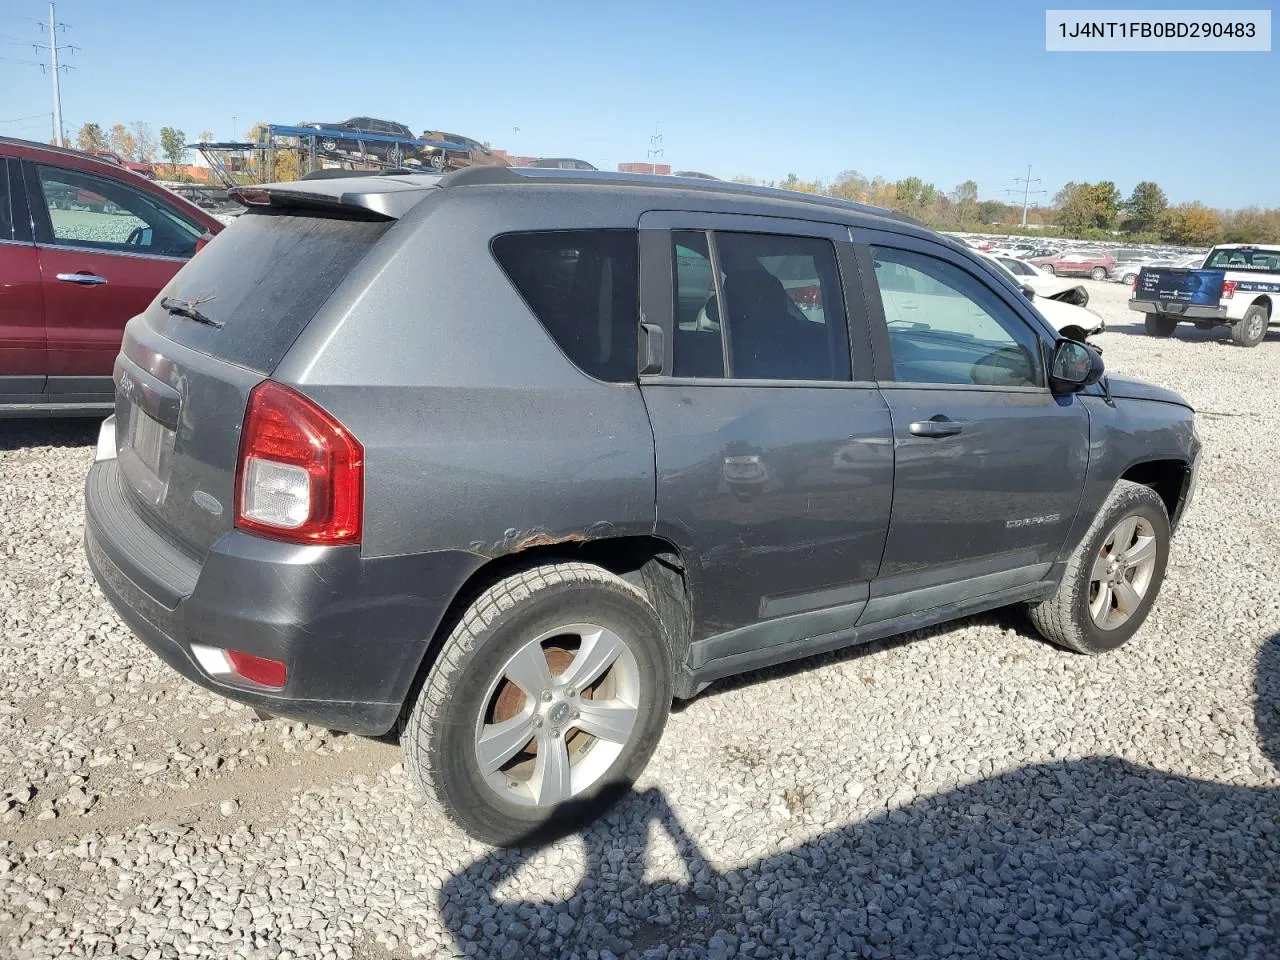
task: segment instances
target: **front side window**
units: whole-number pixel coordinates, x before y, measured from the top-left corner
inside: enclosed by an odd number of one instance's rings
[[[773,234],[677,232],[672,235],[676,325],[673,348],[674,376],[719,377],[747,380],[793,380],[846,381],[851,379],[849,341],[834,247],[829,240]]]
[[[609,382],[633,382],[637,379],[638,287],[638,240],[636,230],[592,230],[510,233],[494,239],[492,246],[496,260],[548,333],[573,363],[590,376]]]
[[[1041,387],[1044,382],[1038,335],[990,289],[967,272],[944,260],[910,251],[873,247],[874,265],[890,339],[895,380],[905,382],[966,385]]]
[[[186,258],[194,255],[196,240],[205,233],[205,228],[173,210],[156,197],[113,179],[56,167],[38,166],[39,181],[55,244],[88,247],[98,249]]]

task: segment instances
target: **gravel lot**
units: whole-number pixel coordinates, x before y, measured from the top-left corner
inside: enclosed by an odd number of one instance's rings
[[[492,852],[434,820],[418,806],[395,745],[255,716],[177,677],[133,639],[97,592],[82,557],[81,487],[97,424],[0,424],[0,957],[402,958],[424,956],[730,957],[1280,957],[1280,615],[1276,393],[1280,333],[1252,351],[1229,346],[1224,335],[1185,329],[1171,342],[1145,338],[1124,305],[1127,287],[1087,282],[1111,329],[1100,338],[1109,368],[1177,388],[1197,406],[1206,450],[1198,499],[1175,542],[1168,579],[1150,621],[1125,650],[1092,660],[1041,643],[1015,609],[718,684],[675,714],[639,790],[582,835],[537,852]]]

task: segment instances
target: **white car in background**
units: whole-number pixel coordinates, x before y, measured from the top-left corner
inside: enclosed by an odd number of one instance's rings
[[[1069,326],[1078,326],[1088,335],[1102,332],[1106,328],[1102,317],[1087,308],[1089,293],[1083,286],[1058,277],[1047,275],[1031,264],[1012,258],[983,255],[990,264],[1025,293],[1031,290],[1033,303],[1040,313],[1059,331]]]

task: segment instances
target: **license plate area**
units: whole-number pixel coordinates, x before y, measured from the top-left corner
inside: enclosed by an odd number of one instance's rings
[[[115,374],[117,417],[116,433],[119,462],[127,480],[142,500],[152,505],[160,505],[164,500],[170,475],[182,399],[177,391],[156,379],[121,357],[118,361]]]

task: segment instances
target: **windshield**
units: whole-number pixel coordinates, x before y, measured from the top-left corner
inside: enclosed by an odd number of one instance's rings
[[[1204,266],[1211,269],[1245,270],[1275,272],[1280,272],[1280,249],[1229,248],[1227,249],[1215,249],[1210,255]]]

